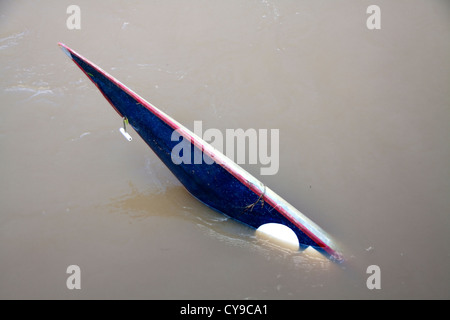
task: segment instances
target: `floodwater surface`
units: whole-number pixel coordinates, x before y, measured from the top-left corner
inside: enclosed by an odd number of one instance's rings
[[[450,4],[446,1],[375,1],[381,10],[380,29],[369,29],[366,23],[370,16],[366,11],[373,1],[292,1],[288,0],[214,1],[1,1],[0,5],[0,299],[408,299],[450,299],[450,93]],[[346,259],[342,264],[331,262],[313,249],[293,251],[258,236],[252,229],[207,208],[192,197],[131,128],[132,142],[125,141],[119,131],[123,121],[94,86],[56,44],[62,42],[92,61],[191,130],[195,121],[202,121],[203,129],[279,129],[279,171],[272,175],[260,175],[261,163],[241,165],[325,230],[334,239]],[[67,289],[68,270],[68,266],[79,265],[81,290]],[[67,8],[74,3],[80,9],[78,22]],[[368,273],[375,264],[381,273]]]

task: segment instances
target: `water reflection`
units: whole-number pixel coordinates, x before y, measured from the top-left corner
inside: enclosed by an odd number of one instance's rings
[[[126,194],[112,198],[108,206],[112,212],[117,212],[125,214],[132,220],[140,220],[155,216],[185,220],[193,224],[204,234],[228,245],[241,248],[265,257],[267,260],[276,261],[291,268],[309,271],[313,270],[320,270],[325,271],[330,269],[334,263],[321,253],[312,247],[303,248],[297,251],[270,237],[266,237],[259,233],[255,229],[217,212],[205,206],[194,198],[181,186],[171,186],[159,192],[140,191],[133,183],[129,181],[130,192]]]

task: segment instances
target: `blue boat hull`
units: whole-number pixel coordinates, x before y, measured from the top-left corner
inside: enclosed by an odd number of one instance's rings
[[[317,235],[302,224],[297,221],[296,216],[289,213],[285,203],[279,204],[275,196],[271,197],[264,187],[259,186],[249,178],[245,172],[234,164],[220,163],[213,152],[205,152],[204,148],[206,143],[193,136],[187,129],[146,101],[101,69],[63,44],[59,44],[65,52],[81,69],[97,87],[118,113],[122,117],[127,118],[129,123],[133,128],[190,193],[200,201],[217,211],[255,228],[268,223],[277,223],[285,225],[293,230],[302,246],[312,246],[336,261],[342,258],[327,235],[314,224],[312,228],[324,234]],[[172,151],[176,145],[180,143],[181,139],[189,139],[191,151],[191,161],[186,161],[176,165],[172,158]],[[173,139],[174,130],[180,130],[179,139]],[[199,152],[204,160],[202,164],[196,164]]]

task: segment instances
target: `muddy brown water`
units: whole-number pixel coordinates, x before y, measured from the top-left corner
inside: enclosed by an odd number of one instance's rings
[[[446,1],[289,1],[285,0],[223,1],[1,1],[0,6],[0,179],[0,299],[79,299],[407,299],[450,298],[450,165],[450,41],[450,4]],[[135,133],[130,144],[119,134],[121,120],[96,88],[56,46],[60,40],[106,70],[146,99],[191,129],[195,120],[202,120],[204,128],[280,129],[279,170],[275,175],[259,176],[260,164],[242,166],[326,230],[341,248],[347,262],[338,266],[311,249],[295,253],[256,236],[253,230],[208,209],[193,199]],[[368,30],[366,8],[373,3],[381,8],[381,30]],[[68,290],[66,268],[77,264],[81,271],[81,290]],[[74,3],[80,7],[80,29],[68,29],[66,8]],[[368,266],[379,265],[381,289],[367,289]]]

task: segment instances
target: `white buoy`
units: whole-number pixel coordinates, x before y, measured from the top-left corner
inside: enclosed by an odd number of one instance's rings
[[[122,126],[119,130],[122,134],[128,141],[132,141],[132,137],[127,133],[123,127]]]
[[[299,249],[299,243],[298,239],[296,235],[292,229],[284,225],[277,223],[269,223],[262,225],[258,228],[256,233],[261,237],[266,239],[277,244],[290,249],[297,250]]]

